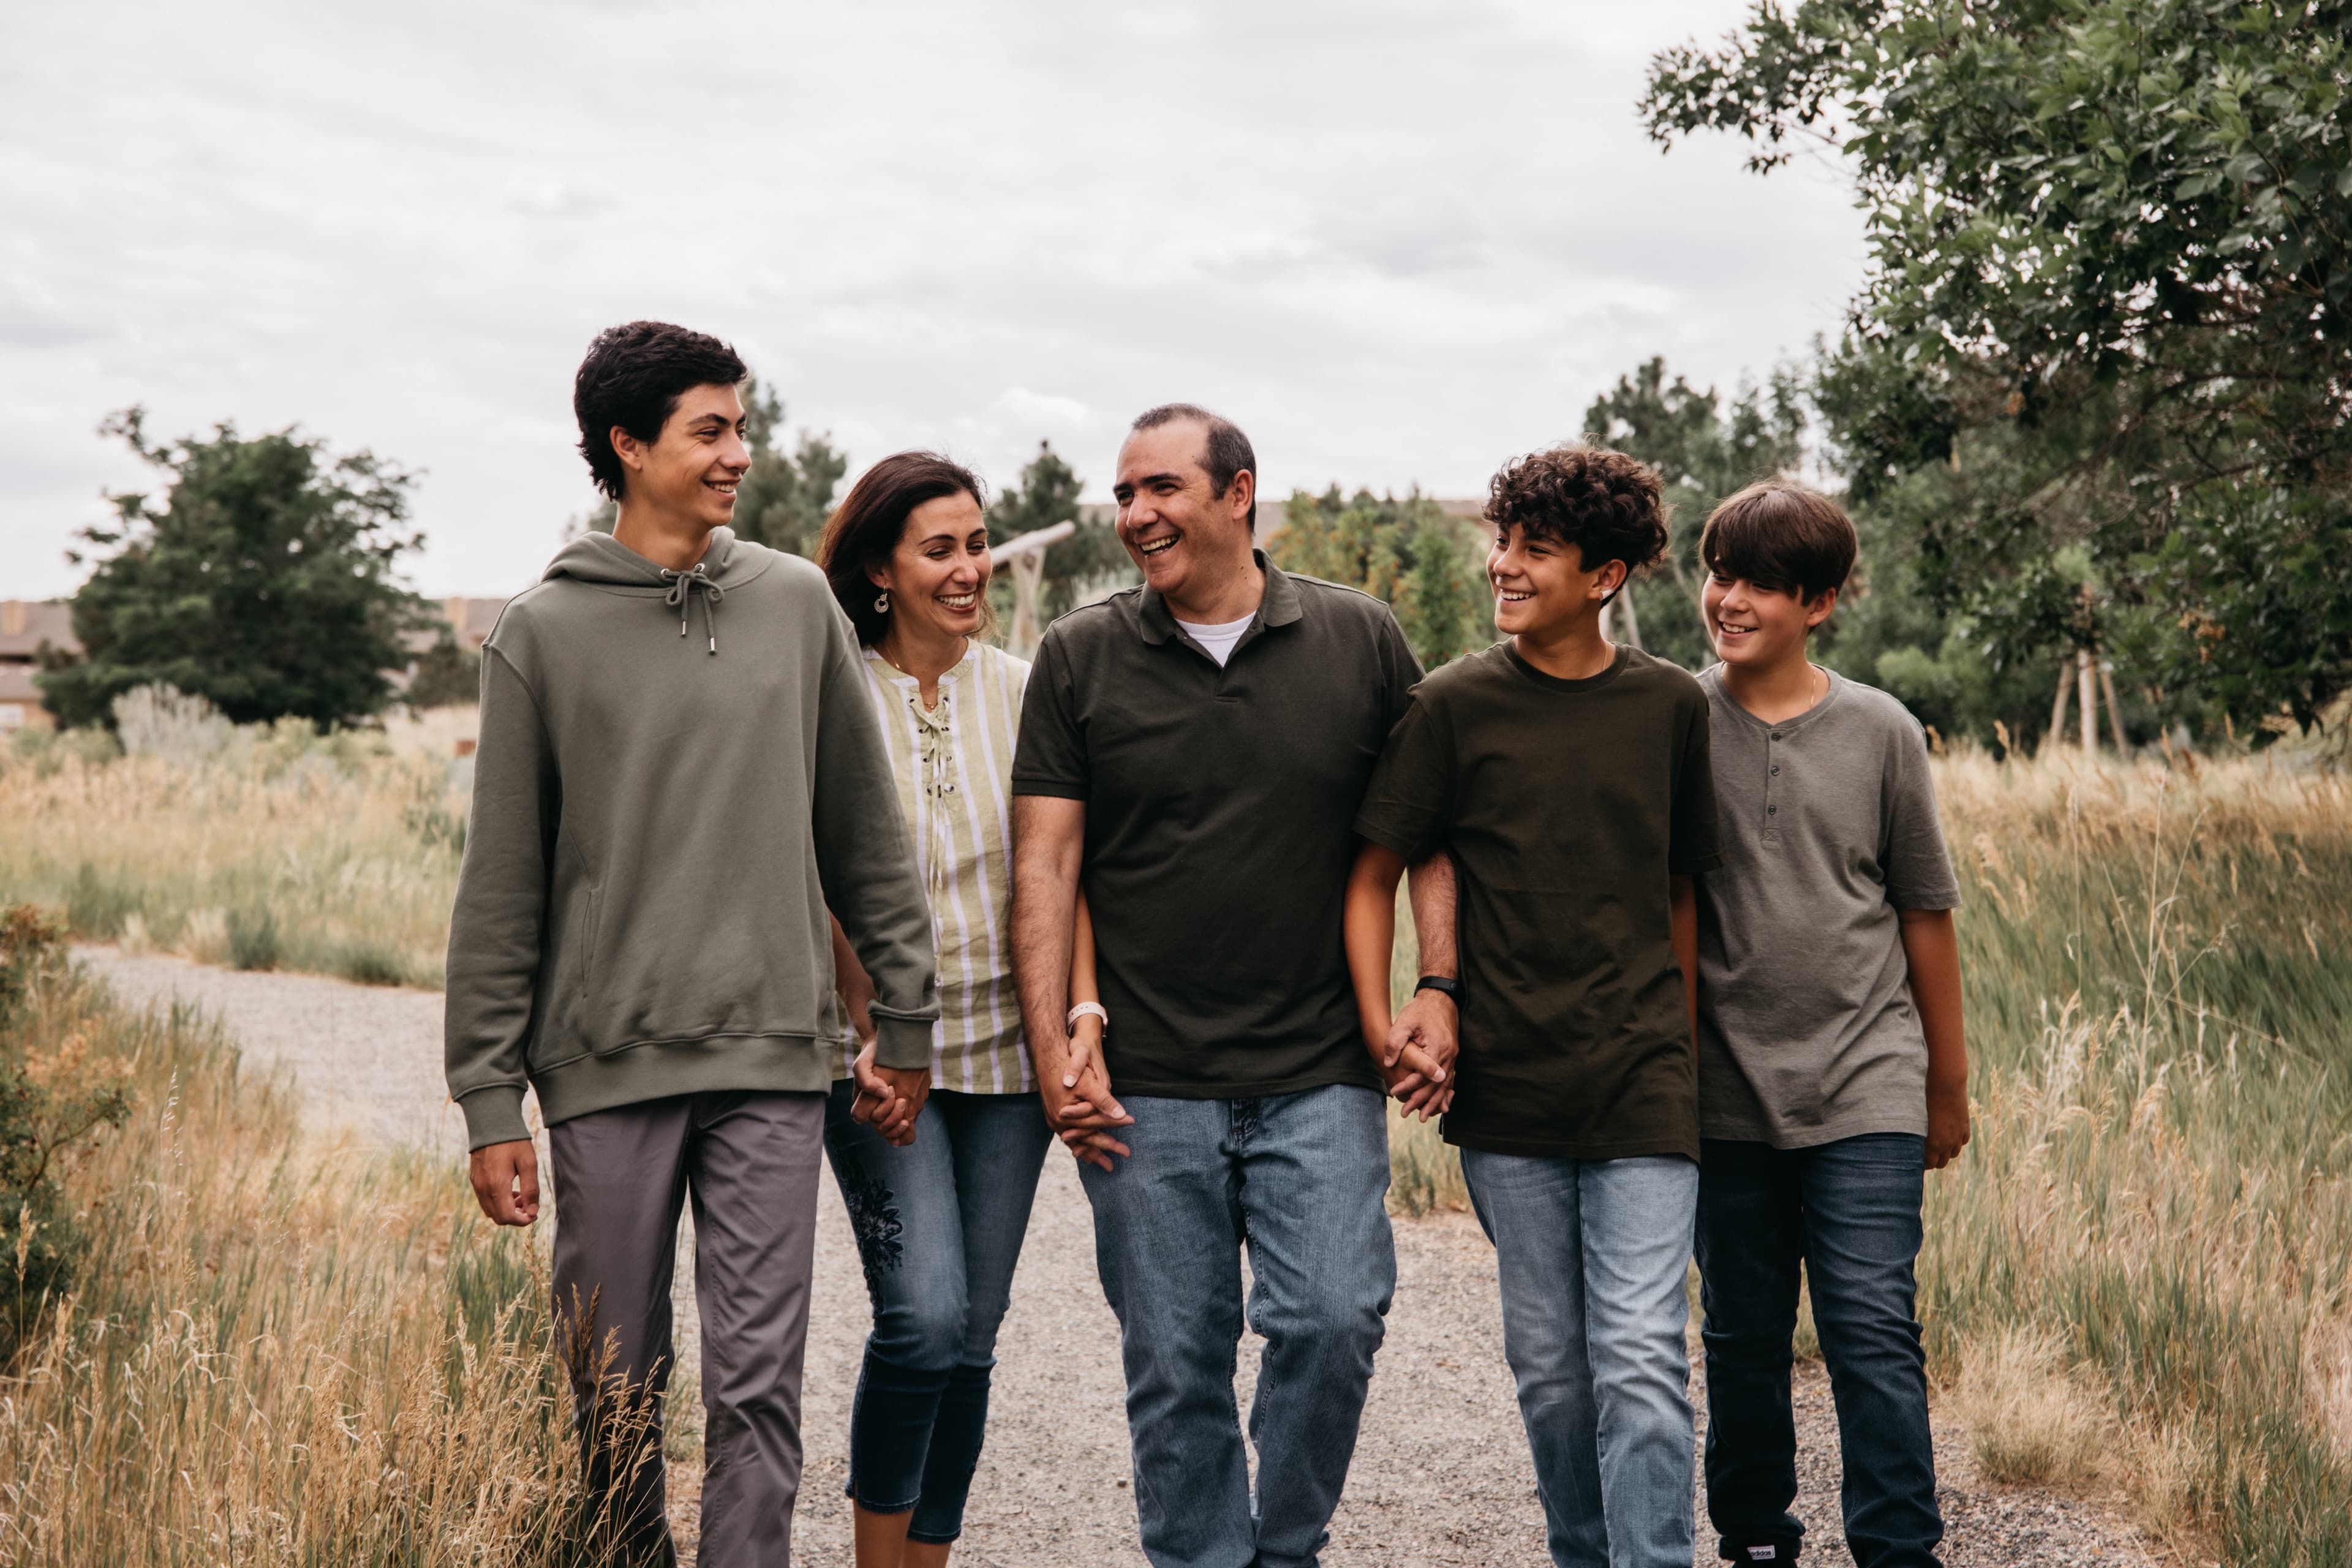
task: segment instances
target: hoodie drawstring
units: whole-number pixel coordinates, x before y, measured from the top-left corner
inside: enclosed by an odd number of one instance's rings
[[[703,563],[698,563],[690,571],[683,573],[666,568],[659,571],[660,577],[670,584],[664,602],[680,609],[680,637],[685,637],[688,631],[688,602],[693,596],[692,590],[698,587],[705,591],[702,601],[710,655],[717,654],[713,606],[723,598],[723,591],[719,584],[709,577]]]

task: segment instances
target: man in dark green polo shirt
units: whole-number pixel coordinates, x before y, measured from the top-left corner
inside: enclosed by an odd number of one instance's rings
[[[1156,1568],[1229,1568],[1314,1563],[1343,1484],[1393,1282],[1382,1067],[1365,1048],[1342,947],[1343,898],[1356,845],[1351,824],[1387,736],[1422,672],[1387,606],[1362,593],[1277,571],[1253,544],[1255,456],[1238,427],[1195,406],[1175,404],[1139,417],[1118,458],[1118,531],[1146,583],[1062,617],[1045,637],[1028,683],[1014,771],[1014,959],[1028,1035],[1049,1112],[1075,1150],[1096,1218],[1098,1271],[1120,1322],[1142,1547]],[[1067,1026],[1074,900],[1082,880],[1092,919],[1100,998],[1109,1016],[1101,1062],[1073,1061]],[[1255,1504],[1231,1386],[1244,1308],[1239,1250],[1246,1242],[1255,1278],[1249,1321],[1266,1340],[1250,1424],[1260,1479]]]

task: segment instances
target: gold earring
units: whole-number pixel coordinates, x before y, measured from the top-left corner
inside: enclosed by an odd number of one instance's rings
[[[874,608],[877,614],[887,614],[889,609],[888,592],[885,590],[877,595],[874,603]]]

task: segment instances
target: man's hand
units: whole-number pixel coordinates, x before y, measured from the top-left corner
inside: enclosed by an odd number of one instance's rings
[[[880,1068],[874,1062],[876,1041],[868,1037],[853,1062],[853,1079],[857,1088],[852,1108],[852,1120],[871,1125],[876,1132],[894,1146],[904,1147],[915,1142],[916,1123],[930,1087],[929,1069]]]
[[[1458,1053],[1457,1013],[1453,998],[1433,988],[1417,991],[1392,1020],[1381,1060],[1381,1072],[1391,1095],[1402,1102],[1404,1114],[1419,1113],[1423,1121],[1449,1108],[1454,1092],[1453,1068]]]
[[[1925,1155],[1926,1169],[1932,1171],[1944,1169],[1959,1155],[1971,1138],[1970,1112],[1965,1080],[1951,1085],[1930,1081],[1927,1096],[1927,1129]]]
[[[1076,1158],[1108,1172],[1114,1169],[1111,1155],[1126,1156],[1131,1152],[1110,1130],[1134,1121],[1112,1094],[1100,1050],[1101,1023],[1090,1016],[1082,1017],[1067,1039],[1036,1052],[1040,1068],[1040,1088],[1048,1123]]]
[[[535,1222],[541,1205],[536,1150],[530,1139],[497,1142],[473,1151],[469,1160],[469,1178],[482,1212],[496,1224],[503,1226],[528,1226]]]

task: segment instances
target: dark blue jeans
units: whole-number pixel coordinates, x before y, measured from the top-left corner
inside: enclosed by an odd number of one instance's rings
[[[1843,1467],[1843,1508],[1847,1542],[1859,1568],[1916,1568],[1934,1564],[1943,1528],[1937,1502],[1921,1331],[1915,1316],[1915,1263],[1922,1240],[1924,1139],[1883,1132],[1786,1152],[1757,1142],[1703,1141],[1696,1249],[1703,1280],[1704,1337],[1709,1421],[1704,1453],[1708,1510],[1724,1558],[1741,1563],[1795,1560],[1804,1529],[1789,1509],[1798,1491],[1790,1382],[1801,1265],[1834,1396]]]
[[[869,1513],[911,1512],[910,1541],[949,1542],[961,1535],[964,1505],[982,1445],[996,1335],[1005,1311],[1050,1133],[1036,1093],[989,1095],[934,1089],[919,1118],[914,1143],[897,1149],[851,1117],[853,1085],[836,1081],[826,1110],[825,1146],[854,1228],[875,1317],[853,1408],[848,1494]]]
[[[1134,1152],[1109,1173],[1082,1165],[1080,1175],[1094,1212],[1098,1274],[1119,1321],[1141,1547],[1154,1568],[1310,1568],[1318,1560],[1346,1477],[1395,1278],[1394,1243],[1383,1203],[1390,1178],[1384,1099],[1370,1088],[1335,1085],[1288,1094],[1223,1100],[1122,1096],[1134,1122],[1119,1135]],[[1254,1279],[1246,1302],[1247,1323],[1265,1339],[1248,1428],[1259,1461],[1254,1497],[1233,1386],[1244,1310],[1240,1253],[1246,1245]]]

